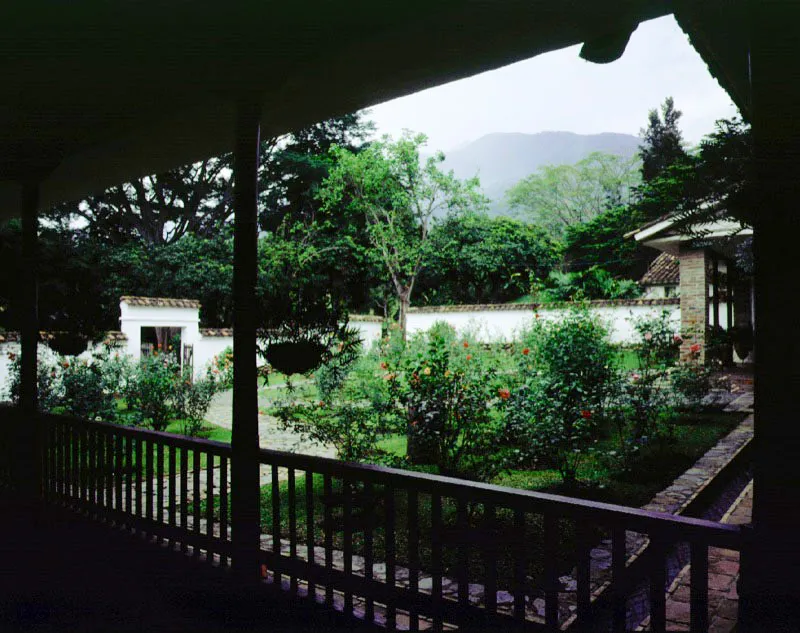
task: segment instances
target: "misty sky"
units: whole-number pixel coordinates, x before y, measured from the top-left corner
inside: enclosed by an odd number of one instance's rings
[[[645,126],[648,110],[659,105],[669,95],[674,97],[677,108],[684,112],[680,124],[686,140],[693,144],[713,129],[714,120],[738,114],[732,101],[712,76],[671,15],[641,24],[634,33],[621,60],[605,65],[592,64],[579,58],[580,45],[568,48],[372,107],[370,118],[376,122],[379,132],[398,136],[404,128],[429,135],[428,149],[449,150],[493,132],[511,132],[570,131],[580,133],[618,132],[636,134]]]

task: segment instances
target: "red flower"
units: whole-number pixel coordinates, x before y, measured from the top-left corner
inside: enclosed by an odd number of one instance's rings
[[[382,362],[380,363],[380,367],[383,371],[384,370],[388,369],[388,365],[386,362]]]
[[[674,334],[673,339],[674,342],[678,343],[682,343],[683,341],[682,337],[678,334]]]
[[[537,319],[541,318],[540,317],[539,313],[535,313],[535,318]]]
[[[463,345],[464,348],[468,348],[469,346],[469,344],[466,340],[465,342],[464,340]]]
[[[691,344],[690,351],[692,353],[699,353],[699,352],[701,348],[700,344],[696,343],[692,345]]]
[[[469,353],[466,357],[466,360],[469,361],[472,359],[472,355],[470,354]]]
[[[527,347],[522,350],[522,354],[527,356],[530,352],[529,347],[528,349]]]
[[[592,412],[589,410],[582,410],[581,413],[581,417],[585,419],[590,419],[592,416]]]
[[[498,395],[501,399],[506,400],[510,398],[510,390],[506,388],[502,388],[498,389]]]

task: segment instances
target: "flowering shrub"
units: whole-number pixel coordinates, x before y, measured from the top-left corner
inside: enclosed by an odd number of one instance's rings
[[[39,411],[52,411],[60,404],[60,369],[55,359],[39,351],[37,368],[38,402]],[[21,355],[9,351],[8,355],[9,363],[9,378],[4,394],[13,404],[18,405],[21,397]]]
[[[233,350],[230,346],[225,348],[222,352],[214,356],[211,362],[211,371],[214,375],[214,379],[219,390],[225,390],[233,388]]]
[[[730,385],[727,380],[716,375],[715,368],[719,363],[704,365],[699,362],[701,348],[699,343],[691,346],[689,358],[673,369],[670,374],[670,384],[679,403],[680,408],[696,412],[709,408],[713,408],[719,400],[716,396],[721,390],[730,390]]]
[[[176,387],[174,396],[175,414],[183,420],[183,433],[192,437],[200,434],[204,420],[214,395],[220,390],[220,383],[216,379],[213,364],[204,377],[193,379],[190,368],[185,368],[179,380],[176,381]]]
[[[523,350],[518,356],[520,384],[505,401],[507,416],[507,439],[516,446],[517,454],[522,462],[544,461],[559,471],[565,483],[571,485],[576,484],[578,468],[592,447],[603,421],[619,390],[619,376],[615,365],[616,351],[609,341],[607,332],[601,323],[584,308],[575,308],[562,321],[535,320],[529,329],[523,333]]]
[[[384,378],[407,426],[410,447],[415,440],[427,448],[428,455],[444,474],[468,478],[489,479],[504,467],[503,461],[497,458],[497,450],[503,427],[502,416],[497,403],[510,397],[510,392],[493,366],[486,364],[483,349],[468,339],[458,338],[454,330],[445,324],[437,324],[427,332],[413,337],[407,353],[389,358],[386,362]]]
[[[180,369],[173,356],[167,354],[143,357],[133,371],[123,391],[129,409],[133,415],[133,423],[147,423],[153,430],[164,431],[176,411],[175,401],[180,375]]]
[[[62,357],[60,361],[61,369],[60,377],[62,393],[59,403],[63,408],[64,413],[88,420],[116,421],[117,415],[116,394],[118,382],[118,377],[103,369],[107,360],[106,355],[97,355],[89,359],[69,358]]]

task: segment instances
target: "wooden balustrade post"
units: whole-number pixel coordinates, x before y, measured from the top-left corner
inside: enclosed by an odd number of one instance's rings
[[[800,319],[795,318],[793,299],[800,291],[800,263],[794,253],[800,231],[800,114],[797,109],[800,62],[797,55],[796,7],[791,3],[752,1],[749,5],[749,60],[751,88],[755,175],[752,215],[754,226],[755,312],[758,316],[755,331],[755,426],[753,531],[742,554],[740,594],[740,631],[800,631],[800,550],[797,543],[797,527],[800,522],[800,470],[796,464],[800,448],[800,400],[797,389],[800,382]]]
[[[237,115],[234,172],[234,360],[231,480],[231,510],[232,564],[235,571],[243,579],[256,582],[259,578],[258,550],[260,545],[259,535],[260,507],[258,443],[258,424],[256,342],[257,319],[256,311],[257,253],[257,198],[258,190],[257,177],[260,136],[260,121],[261,107],[256,98],[239,103]]]
[[[25,182],[22,187],[21,203],[23,283],[21,322],[21,357],[20,378],[21,386],[19,404],[18,440],[19,446],[15,452],[18,456],[17,481],[18,489],[25,498],[35,501],[42,496],[42,442],[41,421],[37,413],[39,397],[37,379],[38,366],[37,355],[39,333],[38,318],[38,280],[37,275],[38,259],[38,220],[39,186],[34,182]]]

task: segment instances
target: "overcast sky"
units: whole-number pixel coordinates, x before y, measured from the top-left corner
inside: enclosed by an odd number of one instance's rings
[[[570,131],[580,133],[616,132],[637,134],[646,123],[648,110],[657,106],[668,96],[673,96],[677,108],[684,113],[680,123],[686,140],[693,144],[712,129],[715,120],[737,114],[737,110],[728,96],[712,76],[671,15],[641,24],[634,33],[621,59],[604,66],[580,60],[578,46],[546,54],[496,70],[427,90],[373,107],[370,118],[376,122],[379,133],[400,134],[404,128],[426,133],[430,139],[428,149],[449,150],[493,132],[511,132]]]

